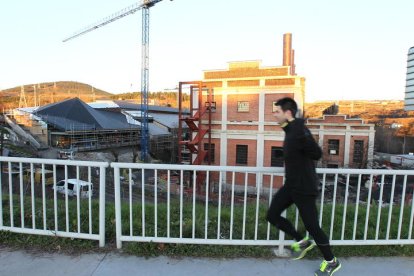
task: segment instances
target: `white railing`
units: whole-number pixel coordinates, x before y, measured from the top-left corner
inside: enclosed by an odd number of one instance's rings
[[[237,245],[260,245],[279,246],[280,250],[293,241],[285,239],[284,233],[278,231],[266,221],[266,211],[273,194],[283,181],[283,168],[232,167],[147,164],[111,163],[114,170],[116,235],[118,249],[126,241],[146,242]],[[319,169],[321,194],[317,202],[320,210],[320,224],[334,245],[413,244],[413,216],[414,206],[412,202],[413,190],[411,179],[414,175],[414,171],[400,170]],[[296,228],[302,229],[296,208],[289,208],[284,214],[294,223]]]
[[[102,248],[105,244],[105,190],[106,174],[105,170],[110,164],[103,162],[95,162],[41,159],[7,157],[0,157],[1,172],[0,183],[0,230],[21,233],[64,237],[97,240]],[[80,180],[94,184],[92,190],[88,187],[76,189],[70,183],[62,186],[62,190],[58,191],[55,184],[62,180],[66,181],[73,178],[75,183],[81,182]]]
[[[110,200],[114,195],[117,248],[121,247],[123,242],[145,242],[238,245],[261,245],[278,246],[281,252],[284,246],[292,242],[266,221],[266,212],[273,195],[283,182],[284,173],[282,168],[231,167],[154,164],[111,163],[114,174],[114,191],[105,189],[112,186],[112,178],[106,183],[106,169],[109,163],[97,162],[0,157],[1,170],[0,185],[0,230],[21,233],[98,240],[101,247],[105,242],[105,213],[106,197]],[[320,224],[334,245],[361,245],[414,244],[413,233],[414,207],[413,202],[414,170],[367,170],[345,169],[319,169],[321,195],[318,199]],[[70,185],[65,185],[62,191],[51,188],[60,181],[69,179],[93,183],[93,194],[77,189],[72,196]],[[297,210],[292,206],[284,214],[296,227],[303,231]]]

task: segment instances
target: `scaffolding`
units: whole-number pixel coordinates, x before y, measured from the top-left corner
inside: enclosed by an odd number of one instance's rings
[[[72,125],[70,129],[63,132],[51,132],[51,146],[76,152],[97,150],[127,146],[137,145],[140,138],[140,132],[139,128],[120,129],[104,130],[92,129],[84,127],[82,128]]]
[[[174,155],[175,151],[174,150],[174,139],[173,134],[163,134],[165,135],[160,135],[150,136],[150,151],[151,153],[155,158],[168,163],[175,163],[175,161],[176,155]]]

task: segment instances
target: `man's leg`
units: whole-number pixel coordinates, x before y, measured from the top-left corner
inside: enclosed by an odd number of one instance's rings
[[[319,225],[318,216],[316,205],[316,196],[311,196],[295,194],[294,193],[293,198],[306,229],[313,238],[323,255],[325,260],[329,261],[335,259],[331,249],[328,238]]]
[[[293,204],[293,200],[287,188],[284,185],[273,197],[269,208],[267,212],[267,220],[273,225],[287,234],[293,237],[295,240],[300,241],[303,239],[303,236],[299,234],[290,222],[285,218],[281,216],[282,212],[288,208],[289,206]]]

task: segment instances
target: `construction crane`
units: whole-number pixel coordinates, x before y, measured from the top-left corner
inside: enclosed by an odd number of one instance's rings
[[[65,42],[113,22],[126,16],[133,14],[142,8],[142,53],[141,76],[141,154],[140,159],[145,162],[147,162],[149,137],[148,120],[148,101],[149,79],[149,9],[159,2],[164,0],[141,0],[140,2],[123,9],[75,33],[62,41]]]

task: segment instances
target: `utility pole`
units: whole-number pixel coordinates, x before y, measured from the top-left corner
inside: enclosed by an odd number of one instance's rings
[[[36,85],[33,85],[34,93],[34,107],[37,107],[37,96]]]
[[[23,84],[21,87],[21,89],[19,103],[19,108],[26,107],[27,107],[27,103],[25,95],[24,86]]]

